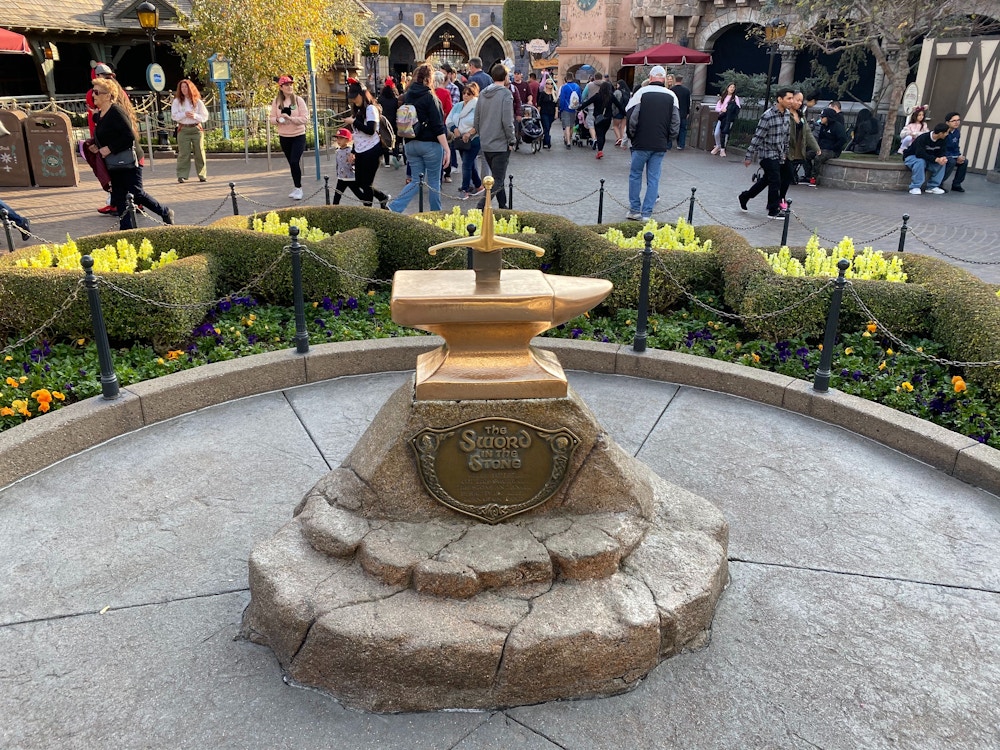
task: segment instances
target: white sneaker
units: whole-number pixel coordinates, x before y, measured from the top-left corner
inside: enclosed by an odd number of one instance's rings
[[[939,195],[944,194],[947,192],[939,187],[935,187],[927,190],[926,192],[930,194]]]
[[[294,188],[289,195],[290,198],[296,200],[303,200],[303,192],[301,188]]]
[[[923,191],[919,188],[913,188],[908,191],[912,195],[921,195]]]

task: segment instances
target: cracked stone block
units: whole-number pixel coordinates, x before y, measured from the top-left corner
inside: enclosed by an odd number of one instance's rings
[[[579,697],[616,694],[633,688],[658,662],[659,634],[659,616],[649,589],[619,573],[610,579],[600,581],[568,582],[533,601],[530,614],[515,627],[508,640],[498,678],[499,705],[513,705],[550,700],[571,695]]]
[[[417,565],[412,573],[413,586],[418,592],[435,596],[462,599],[472,597],[482,589],[482,584],[473,569],[458,561],[449,562],[434,560],[428,560]]]
[[[546,539],[545,546],[550,555],[557,574],[563,578],[578,580],[586,580],[611,577],[617,570],[622,556],[622,547],[618,542],[603,531],[595,527],[581,523],[576,523],[566,531]]]
[[[320,617],[309,631],[308,638],[289,669],[290,676],[298,682],[327,689],[346,705],[370,711],[399,712],[451,706],[486,707],[509,630],[528,610],[527,604],[494,597],[474,602],[459,602],[423,597],[409,590],[391,598],[344,608]]]
[[[372,502],[372,492],[356,474],[348,469],[337,468],[327,474],[318,481],[307,495],[306,500],[311,496],[318,495],[324,498],[331,505],[337,505],[351,511],[359,511],[366,502]],[[296,509],[294,515],[298,515],[304,508],[306,504],[305,499]]]
[[[303,532],[313,548],[322,553],[336,557],[352,557],[358,546],[371,529],[368,521],[339,506],[331,506],[326,499],[317,493],[309,496],[305,507],[299,518],[303,525]]]
[[[358,557],[359,561],[366,571],[390,585],[408,584],[413,567],[424,561],[431,559],[450,543],[461,537],[465,531],[465,525],[428,523],[422,524],[396,522],[386,524],[368,534],[360,544]]]
[[[489,526],[480,524],[472,526],[464,536],[443,549],[437,559],[441,561],[462,563],[474,570],[484,589],[490,589],[534,583],[545,583],[552,580],[553,575],[551,559],[545,547],[541,544],[524,528],[514,525]]]

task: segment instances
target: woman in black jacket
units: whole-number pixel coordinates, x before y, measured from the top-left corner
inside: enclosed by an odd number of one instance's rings
[[[382,208],[386,209],[390,196],[373,186],[383,149],[379,133],[380,129],[380,111],[370,92],[359,82],[351,79],[348,90],[348,96],[351,103],[351,113],[344,121],[346,126],[353,127],[354,133],[352,152],[355,170],[355,189],[361,192],[363,204],[368,207],[372,206],[373,198],[378,200]]]
[[[388,121],[395,128],[399,99],[399,94],[392,78],[386,78],[385,83],[380,93],[377,101],[382,113]],[[396,138],[392,151],[386,150],[383,155],[384,163],[388,167],[391,157],[393,166],[397,168],[400,166],[402,149],[401,139]]]
[[[142,177],[141,154],[137,152],[138,128],[134,113],[127,96],[115,80],[96,78],[92,83],[95,102],[99,110],[95,118],[94,144],[88,147],[94,153],[99,153],[106,161],[111,181],[111,199],[120,217],[120,229],[134,229],[133,217],[126,211],[126,194],[131,193],[136,206],[143,206],[160,216],[165,224],[174,224],[174,211],[160,204],[143,190]]]
[[[558,98],[553,81],[552,77],[547,77],[538,95],[538,104],[541,118],[543,133],[543,148],[547,149],[551,149],[551,141],[550,130],[556,118]]]
[[[607,133],[615,117],[624,118],[625,114],[624,108],[617,98],[613,96],[614,88],[610,82],[605,79],[595,95],[580,103],[578,110],[582,111],[594,103],[594,122],[597,139],[597,150],[596,159],[602,159]]]

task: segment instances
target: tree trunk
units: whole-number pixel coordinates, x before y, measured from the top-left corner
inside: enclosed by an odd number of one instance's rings
[[[906,55],[898,55],[896,68],[892,73],[889,90],[888,101],[889,106],[886,115],[886,121],[883,128],[882,141],[879,156],[879,161],[886,161],[890,155],[896,134],[896,124],[898,111],[906,85],[906,81],[908,70]]]

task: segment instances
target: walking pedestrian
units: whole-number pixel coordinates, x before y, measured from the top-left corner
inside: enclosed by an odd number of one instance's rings
[[[383,150],[380,135],[380,112],[369,90],[358,81],[351,79],[348,89],[348,97],[351,104],[350,114],[344,118],[345,125],[354,129],[353,144],[355,183],[360,198],[365,206],[371,207],[374,199],[379,201],[381,208],[386,209],[391,196],[373,187]]]
[[[792,105],[793,93],[790,88],[782,87],[776,92],[776,102],[761,117],[754,135],[746,152],[744,163],[747,168],[757,156],[764,176],[757,180],[750,189],[739,194],[739,203],[742,210],[748,210],[748,202],[766,188],[768,190],[767,211],[769,217],[776,219],[782,216],[780,208],[782,189],[786,189],[791,180],[791,168],[787,158],[789,142],[789,110]]]
[[[82,152],[85,159],[91,167],[103,190],[107,193],[106,204],[97,210],[100,214],[111,214],[116,212],[110,197],[111,185],[110,178],[102,158],[89,148],[93,144],[94,134],[96,123],[95,116],[99,110],[94,98],[94,91],[91,87],[86,94],[86,106],[88,114],[88,125],[90,138],[84,142]],[[91,81],[99,78],[116,79],[115,75],[111,68],[106,63],[91,61]]]
[[[721,96],[716,104],[715,109],[718,116],[714,131],[715,146],[711,152],[713,156],[717,154],[726,157],[725,147],[732,127],[738,118],[742,104],[736,92],[736,84],[732,82],[727,85],[725,94]]]
[[[564,133],[564,144],[567,149],[572,148],[572,131],[577,121],[577,109],[579,105],[581,94],[580,88],[572,74],[567,73],[564,84],[559,89],[558,103],[559,117]]]
[[[182,79],[178,85],[171,106],[171,116],[177,127],[177,143],[178,147],[177,166],[177,178],[179,183],[183,183],[189,178],[192,155],[195,162],[195,169],[200,182],[205,182],[207,178],[204,132],[204,123],[209,119],[209,114],[198,89],[190,79]]]
[[[377,101],[382,113],[391,125],[395,126],[399,100],[399,94],[392,77],[386,77]],[[392,150],[384,150],[383,157],[385,167],[393,166],[398,169],[401,164],[402,148],[402,139],[396,137]]]
[[[446,126],[451,134],[453,151],[460,151],[462,156],[462,172],[461,199],[465,200],[482,192],[482,181],[475,167],[476,160],[480,152],[481,140],[474,130],[475,114],[477,108],[479,91],[477,83],[469,82],[462,92],[462,101],[453,108],[446,121]]]
[[[271,105],[270,122],[276,126],[282,151],[288,163],[293,183],[293,189],[288,197],[295,200],[303,200],[301,160],[306,144],[306,126],[309,121],[309,112],[305,101],[295,93],[293,77],[283,74],[277,80],[279,92]]]
[[[135,149],[139,140],[137,120],[128,97],[115,80],[98,78],[93,80],[94,100],[97,106],[94,143],[88,147],[91,153],[99,154],[103,159],[110,175],[112,203],[120,217],[120,230],[134,228],[133,216],[126,210],[127,194],[132,193],[135,205],[146,207],[161,217],[166,224],[174,224],[174,211],[161,204],[143,190],[141,160]]]
[[[424,173],[430,192],[429,200],[431,211],[441,210],[440,179],[442,165],[450,164],[450,149],[446,138],[443,113],[435,95],[430,87],[433,82],[433,67],[425,63],[418,66],[403,96],[403,104],[413,105],[416,113],[417,129],[416,136],[405,143],[405,152],[408,164],[414,178],[388,206],[393,212],[403,213],[419,186],[419,175]]]
[[[677,98],[678,102],[680,118],[680,125],[677,140],[677,144],[678,150],[684,150],[686,143],[687,128],[691,102],[691,92],[689,88],[683,85],[683,77],[679,74],[675,74],[675,84],[670,88]]]
[[[501,64],[497,64],[491,70],[492,84],[480,95],[476,110],[473,129],[480,137],[483,154],[497,186],[496,195],[500,209],[507,208],[506,192],[503,188],[510,154],[516,144],[514,125],[514,96],[507,84],[509,71]],[[478,208],[483,209],[486,204],[485,192],[478,202]]]
[[[622,79],[618,79],[614,95],[620,106],[621,116],[615,115],[612,120],[612,126],[616,139],[615,146],[625,148],[625,121],[624,110],[627,103],[631,96],[631,91],[626,81]]]
[[[819,153],[820,149],[808,123],[801,114],[805,94],[801,91],[796,91],[793,96],[792,103],[790,110],[788,158],[791,166],[791,178],[790,183],[783,184],[781,189],[780,204],[783,210],[786,206],[785,199],[789,184],[799,184],[797,172],[799,166],[814,158]]]
[[[538,97],[539,108],[543,132],[543,148],[551,150],[551,128],[555,120],[557,111],[557,99],[554,84],[551,78],[547,77],[539,92]]]
[[[615,99],[613,85],[608,81],[604,80],[593,96],[581,103],[581,109],[593,105],[595,138],[597,152],[596,159],[602,159],[608,130],[611,126],[613,118],[619,116],[623,118],[625,114],[624,107]]]
[[[680,122],[676,95],[665,86],[665,69],[657,64],[650,72],[649,84],[641,87],[634,93],[626,105],[627,133],[631,143],[631,164],[629,178],[629,208],[628,219],[647,221],[651,218],[655,203],[659,196],[659,185],[662,162],[670,143],[678,134]],[[646,193],[643,199],[641,194],[643,170],[646,174]]]

